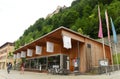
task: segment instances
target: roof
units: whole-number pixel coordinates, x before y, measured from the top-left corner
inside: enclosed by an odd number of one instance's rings
[[[14,43],[8,42],[4,43],[4,44],[0,46],[0,49],[9,44],[9,45],[14,46]]]
[[[102,42],[96,41],[96,40],[86,36],[74,31],[62,26],[52,31],[45,35],[44,35],[37,39],[32,42],[29,43],[21,47],[14,51],[15,53],[18,49],[19,50],[32,44],[40,40],[41,40],[46,37],[50,35],[55,35],[54,33],[56,32],[56,34],[57,32],[56,36],[59,37],[57,34],[60,34],[62,29],[63,30],[64,30],[72,33],[78,35],[82,37],[84,37],[91,40],[96,42],[100,43]]]

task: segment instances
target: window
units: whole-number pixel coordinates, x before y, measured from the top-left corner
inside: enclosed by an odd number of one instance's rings
[[[87,48],[91,48],[91,44],[87,44]]]

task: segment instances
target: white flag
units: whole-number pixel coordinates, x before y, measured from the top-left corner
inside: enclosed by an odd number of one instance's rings
[[[42,47],[40,46],[36,46],[36,54],[37,54],[41,55],[42,51]]]
[[[19,53],[17,53],[17,58],[18,60],[21,56],[21,54]]]
[[[47,52],[53,52],[54,50],[54,43],[50,42],[47,42]]]
[[[17,59],[17,54],[14,54],[14,59]]]
[[[27,52],[23,51],[21,53],[21,58],[25,58],[26,57],[26,53]]]
[[[67,36],[63,36],[63,42],[64,48],[68,48],[66,49],[72,48],[71,42],[71,38]]]
[[[27,56],[32,56],[33,52],[33,50],[31,49],[27,49]]]

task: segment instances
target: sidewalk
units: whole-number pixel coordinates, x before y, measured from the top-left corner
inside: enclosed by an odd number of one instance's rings
[[[114,72],[110,75],[106,74],[108,75],[105,74],[101,75],[53,75],[45,73],[30,72],[26,71],[25,72],[24,74],[20,74],[20,71],[16,71],[12,70],[9,75],[6,71],[7,70],[0,70],[0,79],[120,79],[120,71]]]

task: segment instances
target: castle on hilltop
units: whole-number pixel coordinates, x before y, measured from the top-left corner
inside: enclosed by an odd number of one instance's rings
[[[52,17],[53,15],[58,13],[62,10],[68,8],[64,5],[63,7],[59,6],[57,6],[57,9],[53,12],[49,14],[48,14],[46,18]]]

